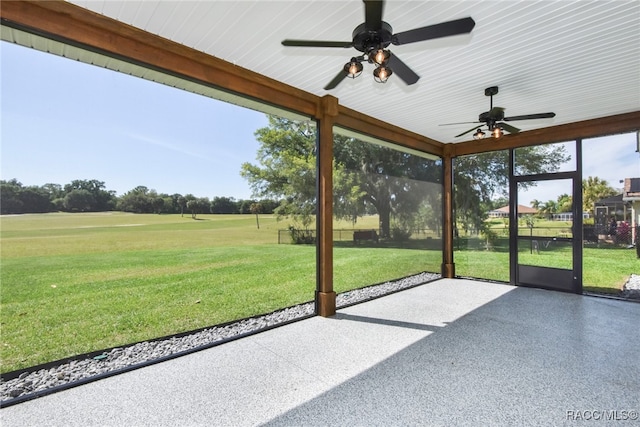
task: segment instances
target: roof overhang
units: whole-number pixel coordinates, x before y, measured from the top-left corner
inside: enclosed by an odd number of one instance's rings
[[[296,117],[313,118],[329,115],[337,127],[403,146],[409,149],[441,156],[454,156],[543,143],[557,142],[634,131],[640,129],[640,100],[636,99],[635,110],[525,131],[501,138],[450,144],[426,136],[433,127],[417,133],[401,126],[403,115],[427,116],[432,102],[428,97],[421,97],[420,108],[407,109],[399,116],[386,111],[384,106],[394,102],[396,89],[383,95],[380,113],[366,114],[347,105],[369,105],[367,93],[363,104],[351,100],[349,96],[339,99],[332,95],[321,95],[270,77],[268,71],[255,67],[251,69],[229,62],[187,45],[150,32],[109,16],[108,2],[80,3],[87,8],[60,1],[35,2],[19,1],[4,1],[0,10],[4,39],[60,55],[74,57],[85,62],[129,72],[133,69],[141,77],[193,91],[199,91],[204,95],[267,112],[286,112]],[[636,72],[633,80],[627,80],[627,88],[632,94],[640,90]],[[635,63],[633,58],[627,65],[629,70],[640,71],[640,58]],[[640,24],[632,24],[625,32],[631,36],[637,35]],[[451,104],[463,109],[466,98],[450,99]],[[621,16],[609,16],[611,24],[625,22]],[[184,2],[175,4],[175,8],[190,7],[187,3],[203,4],[208,2]],[[411,92],[401,94],[404,99],[413,98],[420,95]],[[142,9],[159,2],[151,1],[138,4]],[[233,2],[222,2],[234,11]],[[573,100],[576,109],[580,107],[580,100]],[[245,37],[249,40],[254,37],[246,34],[235,37]],[[87,9],[103,8],[100,13]],[[230,25],[225,31],[234,31]]]

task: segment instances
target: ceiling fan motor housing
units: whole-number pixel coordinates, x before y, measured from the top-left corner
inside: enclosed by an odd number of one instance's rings
[[[365,23],[362,24],[355,28],[352,34],[353,42],[353,47],[362,52],[368,54],[372,49],[385,48],[391,44],[393,32],[392,27],[386,22],[382,21],[380,30],[372,30],[367,28]]]
[[[500,121],[504,119],[504,110],[500,109],[494,109],[492,115],[492,111],[484,112],[479,115],[479,121],[482,122],[496,121]]]

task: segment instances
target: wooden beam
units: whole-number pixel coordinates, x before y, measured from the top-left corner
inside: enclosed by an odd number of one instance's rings
[[[640,111],[577,122],[507,135],[497,140],[493,138],[487,138],[482,140],[453,144],[453,156],[472,154],[549,143],[570,141],[582,138],[590,138],[636,131],[640,129]]]
[[[339,113],[335,120],[336,125],[384,140],[395,143],[401,146],[436,155],[442,156],[444,144],[440,142],[409,131],[388,123],[384,122],[343,106],[339,106]]]

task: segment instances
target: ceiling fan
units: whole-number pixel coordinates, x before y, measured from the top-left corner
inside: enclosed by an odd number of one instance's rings
[[[327,47],[354,48],[363,53],[358,56],[354,56],[343,68],[323,89],[328,90],[333,89],[346,77],[354,78],[360,75],[363,69],[362,61],[366,61],[376,65],[373,75],[377,82],[384,83],[392,73],[397,74],[408,86],[415,83],[421,78],[396,56],[386,49],[390,44],[400,45],[455,35],[469,33],[475,26],[474,20],[470,17],[418,28],[394,34],[391,25],[382,20],[384,1],[363,0],[365,7],[365,22],[357,26],[353,31],[351,41],[323,41],[286,39],[282,41],[282,45],[287,46],[310,47]]]
[[[504,131],[511,133],[517,133],[521,130],[502,121],[512,121],[536,119],[551,118],[555,117],[555,113],[552,112],[506,117],[504,115],[505,108],[499,107],[493,107],[493,95],[498,94],[498,86],[493,86],[485,89],[485,96],[490,96],[490,110],[480,114],[477,122],[473,122],[451,123],[442,125],[450,125],[470,123],[484,123],[494,138],[498,138],[502,136]],[[485,134],[480,127],[474,126],[474,127],[460,134],[455,136],[457,138],[475,130],[474,139],[481,139],[485,137]]]

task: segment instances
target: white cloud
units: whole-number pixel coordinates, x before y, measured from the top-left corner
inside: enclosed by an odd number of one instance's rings
[[[211,159],[204,155],[200,153],[193,151],[187,149],[177,144],[145,136],[134,134],[130,134],[126,136],[130,137],[129,138],[144,142],[152,145],[176,152],[189,156],[200,159],[211,161]]]

